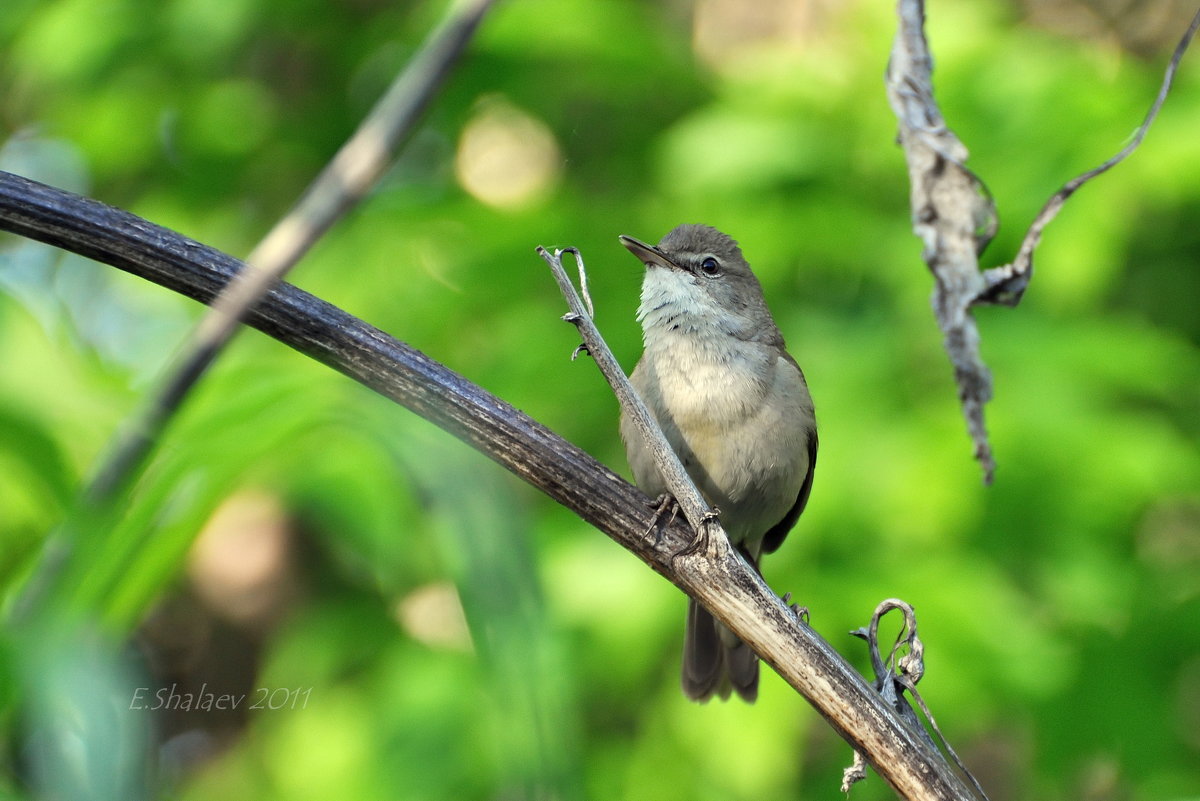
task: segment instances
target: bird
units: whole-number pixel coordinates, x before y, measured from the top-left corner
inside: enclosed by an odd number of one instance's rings
[[[631,383],[709,506],[715,507],[732,544],[761,576],[760,556],[777,550],[807,505],[812,487],[818,444],[814,407],[804,374],[786,348],[785,341],[768,308],[762,289],[735,239],[708,225],[684,224],[671,229],[656,246],[623,234],[618,240],[645,265],[637,318],[643,331],[643,353],[631,375]],[[682,690],[689,699],[704,702],[717,695],[724,701],[734,693],[752,703],[758,694],[759,668],[757,655],[694,599],[689,597],[682,668]],[[623,412],[619,429],[635,484],[651,497],[663,496],[667,489],[641,433]]]

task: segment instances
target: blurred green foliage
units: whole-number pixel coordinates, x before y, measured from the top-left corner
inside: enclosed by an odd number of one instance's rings
[[[1200,798],[1200,282],[1200,74],[1194,52],[1141,151],[1077,195],[1045,235],[1032,287],[1019,310],[981,310],[984,353],[997,379],[989,420],[999,467],[995,487],[981,487],[928,304],[930,282],[908,226],[906,174],[881,84],[893,25],[889,3],[775,3],[512,0],[497,7],[412,143],[378,191],[319,244],[293,282],[406,340],[623,470],[614,402],[591,364],[566,360],[576,339],[534,245],[581,247],[603,332],[628,369],[638,356],[638,266],[615,242],[619,232],[655,240],[677,222],[710,222],[740,239],[817,399],[822,448],[812,503],[787,545],[764,565],[769,582],[811,608],[813,626],[865,668],[861,646],[848,636],[889,595],[915,604],[927,650],[926,700],[993,797]],[[758,705],[686,703],[676,685],[684,606],[676,591],[594,530],[426,423],[254,332],[240,337],[190,401],[122,512],[53,600],[44,629],[10,629],[0,648],[1,798],[139,797],[140,776],[177,798],[628,798],[764,799],[833,794],[850,753],[803,702],[769,674]],[[435,4],[169,0],[9,0],[0,18],[0,167],[104,200],[243,256],[337,148],[444,10]],[[200,310],[194,304],[108,268],[7,236],[0,249],[0,592],[6,612],[90,469]],[[929,28],[942,107],[998,201],[1003,226],[984,263],[1006,261],[1038,207],[1060,183],[1115,153],[1151,102],[1166,57],[1143,63],[1107,42],[1077,40],[1024,25],[1003,1],[931,3]],[[288,591],[270,615],[241,617],[211,597],[195,538],[246,496],[270,499],[286,531]],[[195,710],[174,727],[128,705],[132,687],[149,684],[165,641],[233,664],[251,656],[246,688],[309,690],[304,704],[248,711],[231,730]],[[183,623],[158,624],[169,598],[201,597]],[[253,566],[257,527],[244,539],[226,569]],[[890,797],[875,777],[854,798]],[[198,731],[214,739],[189,758]],[[185,636],[202,617],[207,637]]]

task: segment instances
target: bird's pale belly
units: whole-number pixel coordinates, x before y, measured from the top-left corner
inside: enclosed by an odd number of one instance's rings
[[[764,395],[778,391],[778,385],[765,387],[725,365],[710,371],[693,364],[686,380],[665,381],[663,386],[672,387],[660,398],[669,421],[662,421],[672,448],[683,457],[684,465],[708,501],[721,510],[721,520],[734,542],[754,541],[785,516],[797,498],[808,469],[807,446],[800,439],[806,429],[806,412],[798,402],[764,403]]]
[[[673,449],[685,455],[684,465],[709,503],[720,508],[722,522],[734,542],[755,541],[783,518],[797,498],[807,470],[807,451],[802,443],[781,443],[790,427],[781,425],[764,428],[748,425],[721,428],[712,425],[689,429],[686,436],[677,430],[673,432],[682,442],[671,441]],[[767,454],[785,454],[784,461],[772,460]]]

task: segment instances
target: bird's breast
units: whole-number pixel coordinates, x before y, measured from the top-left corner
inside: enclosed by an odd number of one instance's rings
[[[700,335],[672,336],[667,334],[665,340],[647,349],[646,358],[654,378],[661,405],[674,421],[698,436],[710,428],[718,432],[751,416],[769,391],[773,379],[775,354],[761,346],[736,341],[710,342]]]
[[[708,500],[722,509],[722,520],[736,542],[754,538],[782,518],[795,500],[808,469],[806,439],[813,425],[812,404],[800,372],[772,346],[729,340],[716,347],[693,336],[662,342],[663,349],[648,346],[643,361],[635,372],[635,386],[664,430],[665,435]]]

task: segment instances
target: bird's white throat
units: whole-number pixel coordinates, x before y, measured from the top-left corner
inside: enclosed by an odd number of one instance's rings
[[[699,279],[691,273],[659,267],[649,267],[644,275],[638,317],[644,330],[656,329],[669,330],[693,330],[714,325],[721,317],[720,310],[712,298],[698,284]]]
[[[734,336],[728,328],[728,312],[719,308],[712,296],[695,282],[704,280],[686,272],[653,267],[648,269],[644,280],[638,318],[642,325],[646,359],[653,365],[665,405],[680,417],[715,421],[737,419],[745,415],[767,391],[773,379],[778,353],[760,343],[747,341]]]

